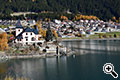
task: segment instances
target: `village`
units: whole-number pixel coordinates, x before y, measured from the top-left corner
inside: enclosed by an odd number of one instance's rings
[[[101,20],[92,20],[94,19],[89,20],[85,19],[87,20],[82,20],[82,19],[78,21],[65,20],[61,21],[63,20],[59,20],[55,19],[55,20],[49,22],[50,25],[52,30],[55,30],[57,33],[58,37],[64,38],[68,38],[79,37],[82,35],[91,35],[99,33],[117,32],[119,32],[120,30],[120,24],[110,21],[109,22],[105,22]],[[5,20],[1,21],[3,20],[0,20],[0,26],[1,26],[0,30],[4,31],[8,33],[12,32],[10,31],[14,32],[16,28],[17,20],[10,20],[12,21]],[[37,24],[37,21],[33,20],[21,20],[21,24],[24,26],[33,26]],[[42,27],[44,31],[45,30],[47,29],[48,22],[42,21],[41,22],[41,29]],[[6,26],[8,27],[3,27]]]
[[[86,39],[94,39],[111,38],[111,39],[120,37],[119,30],[120,32],[120,25],[117,23],[111,21],[107,22],[97,19],[89,19],[91,20],[85,19],[80,19],[79,21],[63,20],[58,20],[56,19],[52,21],[44,21],[26,20],[0,20],[0,27],[1,25],[0,32],[0,45],[1,51],[7,55],[12,55],[13,57],[11,58],[15,58],[17,54],[19,56],[21,55],[19,58],[24,58],[22,55],[26,54],[30,56],[29,57],[33,57],[33,55],[37,57],[42,56],[51,56],[66,55],[70,55],[67,53],[72,52],[69,48],[64,47],[61,43],[62,41],[72,39],[72,40],[76,39],[81,40]],[[109,33],[115,33],[113,34],[105,35]],[[93,35],[93,38],[92,37]],[[31,55],[32,53],[32,56]]]
[[[1,27],[0,32],[0,48],[2,52],[0,53],[3,53],[2,56],[6,56],[10,58],[23,58],[40,57],[45,57],[56,56],[67,55],[71,50],[67,48],[60,44],[61,40],[58,36],[57,32],[52,28],[50,23],[49,22],[47,26],[46,24],[46,28],[41,28],[41,22],[35,23],[35,24],[31,26],[31,24],[29,24],[25,26],[24,26],[20,23],[23,21],[19,20],[18,20],[15,26],[16,27],[10,27],[3,29]]]

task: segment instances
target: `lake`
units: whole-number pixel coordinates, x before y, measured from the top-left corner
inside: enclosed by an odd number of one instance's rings
[[[118,40],[111,40],[109,41],[105,40],[101,41],[93,40],[90,40],[86,41],[68,41],[62,42],[63,45],[70,48],[74,51],[76,52],[74,56],[64,57],[66,56],[60,57],[43,58],[39,59],[20,59],[10,60],[6,62],[2,63],[0,63],[0,76],[1,80],[7,75],[7,76],[11,76],[15,78],[20,77],[28,78],[30,80],[114,80],[114,78],[110,75],[104,73],[103,70],[103,65],[106,63],[111,63],[114,65],[116,73],[120,74],[120,63],[119,65],[120,57],[120,41]],[[120,77],[117,77],[119,78],[115,80],[120,80]]]

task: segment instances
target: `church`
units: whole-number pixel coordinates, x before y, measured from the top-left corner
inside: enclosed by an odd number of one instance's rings
[[[21,23],[19,19],[16,25],[15,32],[15,43],[21,43],[25,45],[31,44],[42,43],[45,41],[40,39],[42,38],[40,37],[42,37],[39,33],[38,27],[36,26],[33,27],[35,28],[28,27],[24,28]]]

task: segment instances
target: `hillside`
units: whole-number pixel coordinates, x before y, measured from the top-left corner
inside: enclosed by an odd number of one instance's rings
[[[67,11],[68,10],[73,13],[78,13],[78,12],[82,14],[89,15],[94,15],[100,18],[100,19],[104,19],[104,20],[113,18],[111,17],[113,16],[118,17],[116,18],[120,17],[120,0],[0,0],[1,5],[0,6],[0,16],[4,14],[8,15],[9,14],[13,12],[29,12],[29,11],[33,12],[50,11],[61,13],[61,12],[63,13]]]

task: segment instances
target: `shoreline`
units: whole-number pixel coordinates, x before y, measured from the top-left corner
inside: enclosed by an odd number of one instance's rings
[[[35,58],[45,58],[45,55],[21,55],[23,56],[19,55],[15,55],[17,56],[7,56],[9,61],[9,59],[22,59]]]
[[[28,54],[22,55],[9,55],[5,54],[4,50],[3,53],[1,50],[0,55],[0,61],[5,60],[18,59],[24,59],[37,58],[47,58],[51,57],[64,56],[69,56],[74,54],[75,52],[74,51],[68,52],[64,55],[59,54],[61,55],[59,55],[54,53],[48,53],[38,54],[34,54],[26,55]],[[120,40],[120,38],[104,38],[102,39],[62,39],[62,41],[82,41],[95,40],[101,41],[104,40]]]
[[[84,41],[89,40],[120,40],[120,38],[105,38],[101,39],[103,38],[99,39],[73,39],[69,38],[71,39],[62,39],[62,41],[82,41],[86,40]]]
[[[45,54],[47,53],[42,54],[38,54],[26,55],[7,55],[3,52],[0,53],[2,56],[0,56],[0,62],[2,62],[13,59],[25,59],[36,58],[34,59],[39,58],[44,58],[57,57],[65,56],[69,57],[69,56],[74,54],[74,51],[73,51],[66,53],[66,55],[63,55],[59,54],[61,55],[53,53],[49,53]]]

